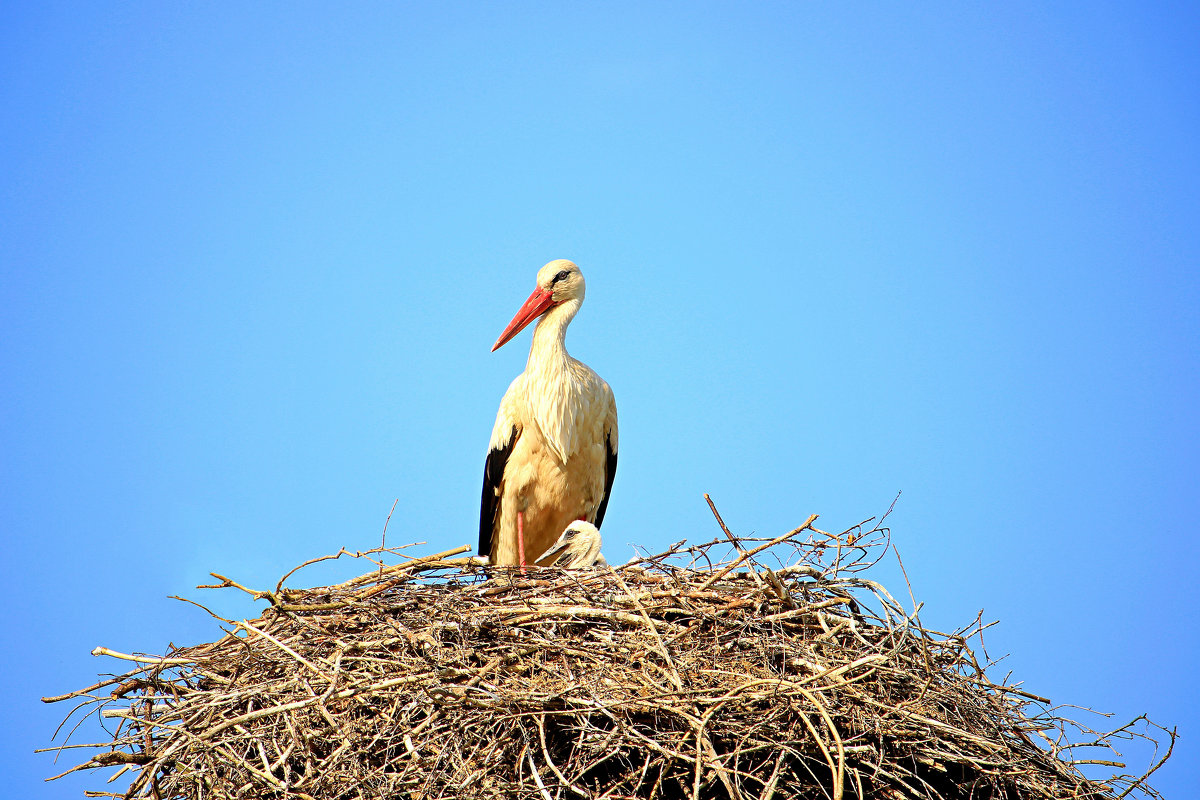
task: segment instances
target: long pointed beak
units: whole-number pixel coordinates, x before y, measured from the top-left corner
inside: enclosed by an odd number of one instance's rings
[[[555,304],[552,293],[538,286],[521,307],[490,350],[493,352],[517,335],[521,330]]]
[[[551,557],[556,558],[564,552],[570,543],[568,539],[561,537],[552,546],[535,559],[534,563],[539,563]]]

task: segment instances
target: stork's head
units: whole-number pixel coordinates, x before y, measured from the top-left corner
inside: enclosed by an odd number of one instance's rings
[[[585,295],[585,283],[582,273],[573,262],[563,259],[558,259],[548,263],[539,270],[535,289],[494,344],[492,352],[513,338],[528,324],[553,308],[572,301],[581,303]]]
[[[569,524],[558,539],[548,550],[538,557],[537,563],[553,557],[552,566],[568,568],[585,568],[607,563],[600,553],[601,539],[598,529],[591,523],[584,520],[576,520]]]

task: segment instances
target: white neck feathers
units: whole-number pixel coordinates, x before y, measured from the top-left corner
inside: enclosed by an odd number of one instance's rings
[[[565,346],[565,337],[567,328],[583,303],[579,300],[570,300],[552,308],[538,320],[533,334],[531,347],[526,368],[526,373],[553,371],[565,371],[568,355]]]
[[[577,448],[576,414],[582,396],[586,391],[588,383],[577,375],[565,346],[566,329],[581,306],[581,300],[573,299],[551,309],[537,322],[525,372],[527,399],[532,417],[547,444],[564,464]]]

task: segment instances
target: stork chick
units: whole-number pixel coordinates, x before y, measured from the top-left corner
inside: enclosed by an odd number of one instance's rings
[[[526,369],[514,379],[500,403],[485,465],[480,517],[479,555],[489,557],[490,564],[527,566],[529,554],[544,553],[572,521],[581,520],[602,526],[616,469],[618,437],[615,400],[609,385],[591,369],[566,353],[565,331],[583,303],[586,285],[580,269],[568,260],[549,261],[538,273],[536,287],[493,346],[493,352],[537,319]]]
[[[590,523],[582,520],[577,520],[569,525],[554,544],[537,559],[537,563],[562,568],[588,568],[608,565],[601,552],[601,537],[598,529]]]

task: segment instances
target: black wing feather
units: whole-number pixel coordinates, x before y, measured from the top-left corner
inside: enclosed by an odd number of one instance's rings
[[[617,454],[612,445],[612,438],[610,433],[606,438],[606,467],[604,495],[596,514],[595,525],[598,530],[602,524],[610,497],[617,464]]]
[[[498,492],[503,478],[505,467],[518,437],[515,425],[506,444],[500,448],[490,449],[485,462],[480,514],[478,555],[491,557],[493,531],[496,517],[499,511],[500,499]]]

